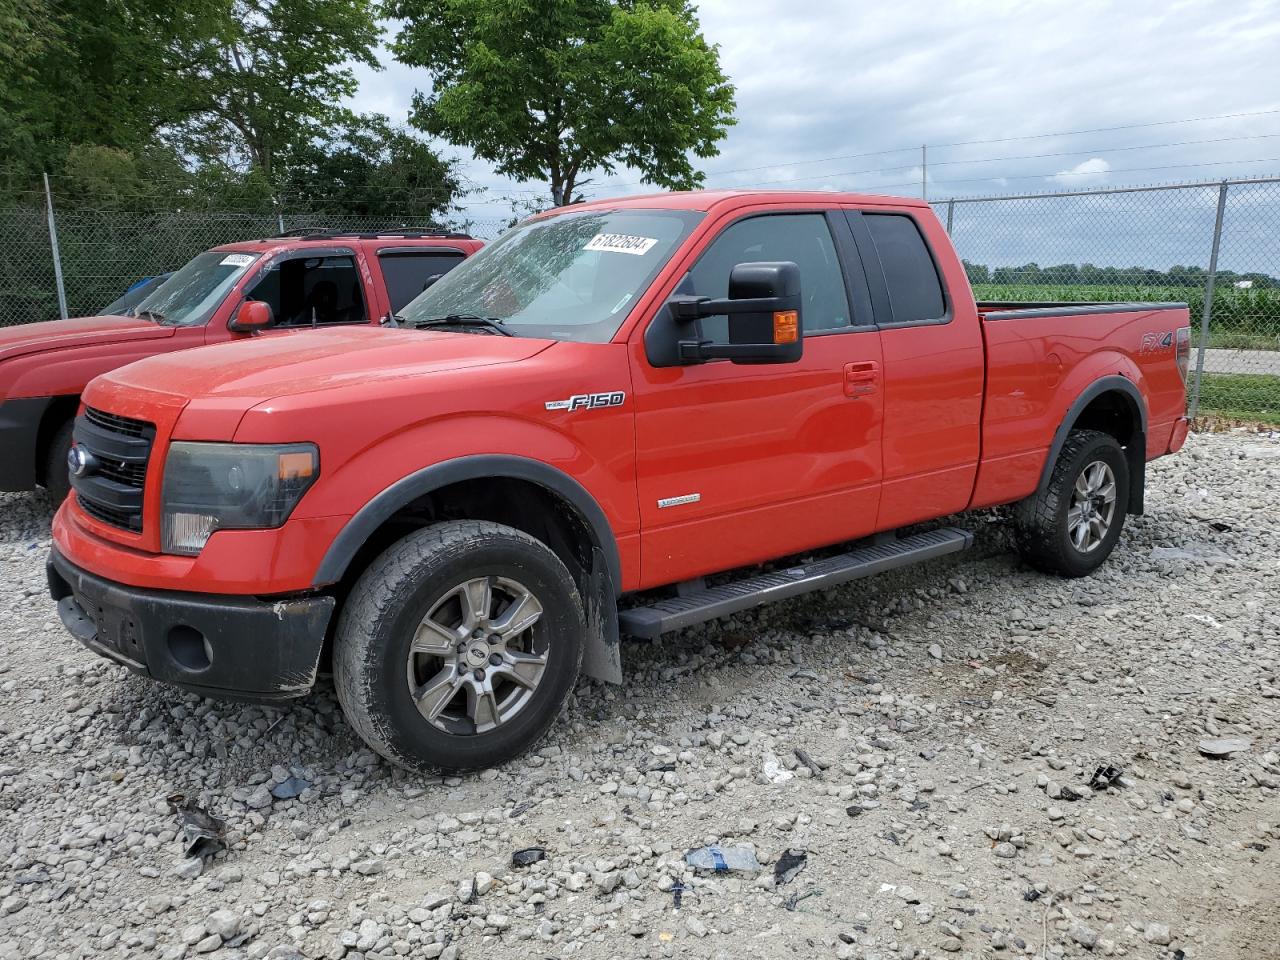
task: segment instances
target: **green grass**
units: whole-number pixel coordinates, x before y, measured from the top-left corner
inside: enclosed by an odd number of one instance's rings
[[[1153,286],[1130,284],[1100,285],[1055,284],[1010,284],[978,283],[973,286],[977,300],[1001,301],[1088,301],[1187,302],[1190,311],[1194,342],[1199,343],[1199,328],[1203,310],[1203,288],[1197,287]],[[1238,289],[1229,286],[1215,290],[1209,345],[1216,348],[1280,350],[1280,289]]]
[[[1280,377],[1254,374],[1203,374],[1198,415],[1261,423],[1280,426]]]

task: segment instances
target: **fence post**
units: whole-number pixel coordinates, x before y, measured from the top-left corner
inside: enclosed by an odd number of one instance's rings
[[[62,319],[68,318],[68,311],[56,227],[54,209],[48,175],[44,172],[43,179],[47,204],[47,222],[50,239],[56,286],[59,305],[59,314]]]
[[[1209,336],[1217,269],[1225,207],[1229,185],[1227,181],[1220,183],[1210,260],[1205,285],[1201,324],[1200,343],[1197,355],[1196,370],[1189,413],[1189,417],[1193,420],[1197,416],[1205,357]]]
[[[953,220],[955,199],[950,199],[947,203],[946,230],[949,237],[952,233]]]
[[[285,233],[284,218],[282,212],[277,211],[277,217],[278,233],[283,234]]]

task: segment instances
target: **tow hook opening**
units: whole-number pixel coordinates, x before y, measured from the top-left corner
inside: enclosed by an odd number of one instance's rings
[[[170,655],[181,668],[191,672],[203,672],[211,666],[213,657],[212,648],[207,639],[201,632],[187,625],[176,625],[169,630],[167,636],[167,644]]]

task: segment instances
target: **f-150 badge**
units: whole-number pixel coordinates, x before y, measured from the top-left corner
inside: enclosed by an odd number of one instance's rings
[[[566,400],[548,401],[544,404],[547,411],[563,410],[572,412],[578,410],[620,406],[625,402],[625,393],[620,391],[573,395]]]

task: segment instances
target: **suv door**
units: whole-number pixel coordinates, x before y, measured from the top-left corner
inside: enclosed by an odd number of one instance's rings
[[[725,297],[732,266],[745,262],[792,260],[800,266],[805,350],[800,361],[791,364],[743,365],[720,360],[696,365],[656,367],[649,363],[639,327],[632,343],[643,586],[667,583],[866,535],[875,528],[881,471],[881,396],[877,380],[880,349],[865,285],[844,217],[818,209],[736,214],[726,219],[683,277],[664,293]],[[726,317],[700,320],[702,339],[727,340]]]

